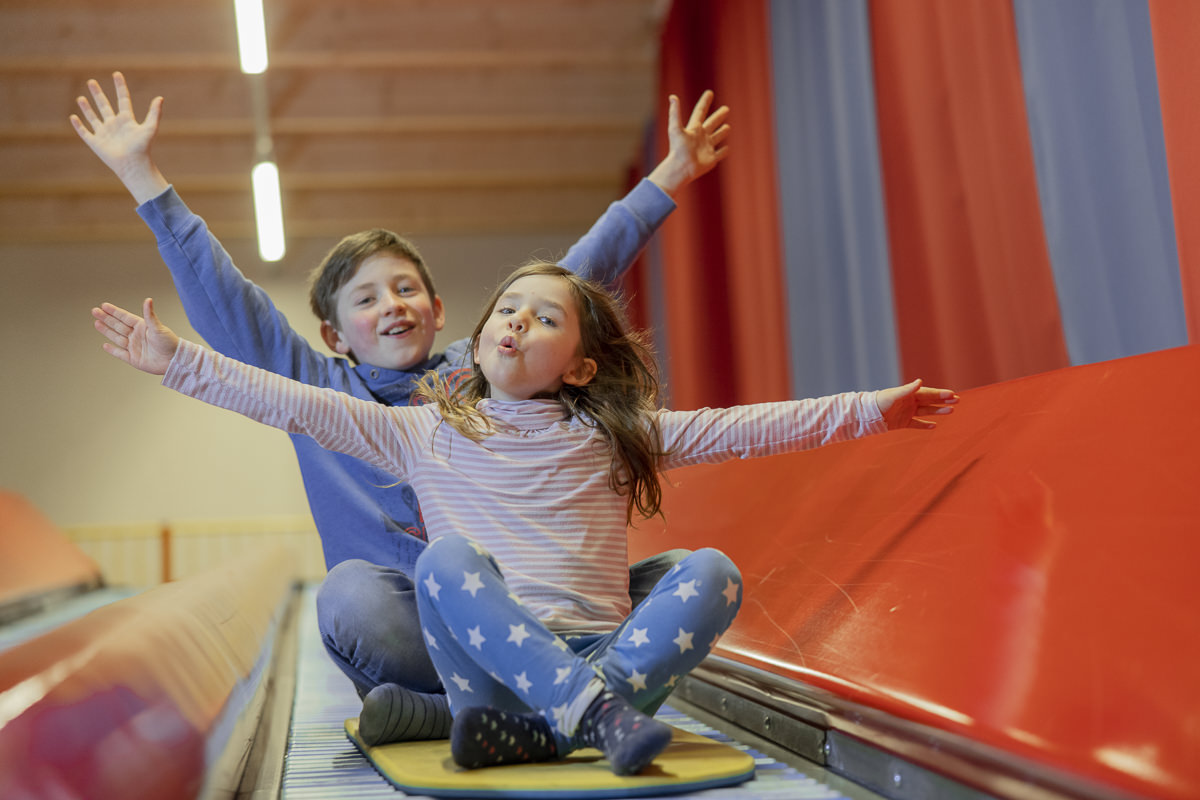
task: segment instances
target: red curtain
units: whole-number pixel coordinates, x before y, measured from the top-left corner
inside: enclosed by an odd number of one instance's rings
[[[927,383],[962,389],[1069,365],[1042,225],[1031,148],[1028,137],[1014,18],[1009,3],[947,3],[876,0],[870,6],[879,132],[902,371],[905,377],[923,377]]]
[[[704,89],[714,89],[717,103],[731,106],[731,154],[715,171],[686,189],[679,209],[661,232],[671,405],[680,409],[785,399],[791,394],[778,210],[767,7],[763,0],[691,0],[674,3],[663,31],[659,94],[678,94],[685,116]],[[665,124],[659,131],[659,153],[666,153]]]
[[[1196,100],[1196,88],[1200,75],[1200,49],[1195,45],[1200,39],[1200,5],[1192,0],[1150,0],[1149,7],[1158,77],[1159,91],[1185,311],[1187,316],[1189,343],[1200,344],[1200,221],[1200,149],[1200,108]]]

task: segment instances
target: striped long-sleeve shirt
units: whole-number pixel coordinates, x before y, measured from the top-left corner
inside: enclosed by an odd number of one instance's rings
[[[631,609],[627,591],[626,498],[609,487],[610,447],[598,431],[579,418],[564,419],[563,408],[553,400],[482,401],[478,407],[494,422],[495,433],[476,443],[443,422],[435,405],[400,407],[367,402],[336,391],[309,386],[233,361],[190,342],[182,342],[165,376],[164,386],[286,431],[310,436],[321,446],[365,460],[409,483],[417,493],[431,540],[448,532],[467,535],[488,549],[497,560],[510,587],[553,632],[606,632],[618,626]],[[768,403],[721,409],[657,412],[666,453],[661,469],[803,450],[887,430],[872,393],[849,393],[818,399]]]

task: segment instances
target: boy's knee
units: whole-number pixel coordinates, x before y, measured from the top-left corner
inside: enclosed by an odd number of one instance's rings
[[[319,617],[337,608],[348,598],[355,596],[365,581],[370,579],[369,574],[373,566],[370,562],[359,559],[353,559],[338,563],[330,569],[318,588],[316,595],[316,604]]]

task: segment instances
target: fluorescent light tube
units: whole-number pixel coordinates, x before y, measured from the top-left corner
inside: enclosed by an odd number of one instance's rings
[[[255,166],[252,173],[253,190],[260,256],[263,261],[272,262],[280,260],[286,251],[282,216],[281,195],[277,165],[270,161],[262,161]]]
[[[260,0],[235,0],[236,23],[238,35],[241,69],[246,74],[259,74],[265,71],[268,65],[267,46],[263,8]]]

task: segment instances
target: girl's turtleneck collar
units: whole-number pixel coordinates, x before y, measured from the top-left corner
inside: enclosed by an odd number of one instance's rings
[[[479,401],[476,408],[499,425],[522,431],[534,431],[546,429],[566,421],[566,415],[562,405],[555,399],[534,399],[519,401],[504,401],[491,398],[486,398]]]

